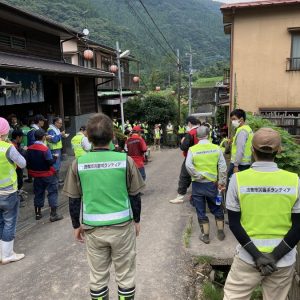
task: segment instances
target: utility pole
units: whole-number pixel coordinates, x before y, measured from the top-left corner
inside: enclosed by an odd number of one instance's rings
[[[120,101],[121,115],[122,129],[123,134],[124,132],[124,128],[125,124],[124,119],[123,99],[122,86],[121,69],[120,58],[120,52],[119,43],[117,40],[116,44],[117,56],[118,76],[119,89]]]
[[[178,75],[178,124],[182,123],[181,122],[181,67],[182,67],[180,63],[180,56],[179,49],[177,49],[177,59]]]
[[[192,73],[193,75],[192,63],[193,55],[191,47],[190,48],[190,52],[185,55],[189,56],[190,60],[189,69],[189,100],[188,98],[189,107],[188,114],[191,115],[192,111]]]

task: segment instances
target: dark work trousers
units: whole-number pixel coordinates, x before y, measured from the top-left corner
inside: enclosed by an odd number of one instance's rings
[[[146,175],[145,168],[143,167],[139,168],[138,168],[141,175],[144,181],[146,180]]]
[[[227,176],[227,188],[228,190],[229,183],[231,178],[233,174],[234,168],[234,164],[232,163],[230,163]],[[249,169],[251,165],[239,165],[238,167],[239,171],[243,171]]]
[[[45,192],[47,191],[48,202],[50,207],[55,208],[58,206],[58,180],[57,178],[54,174],[53,176],[45,177],[38,177],[34,178],[34,182],[33,184],[35,197],[34,198],[34,206],[37,207],[41,208],[44,206],[45,196]]]
[[[186,160],[186,158],[183,162],[181,169],[178,186],[178,194],[183,195],[184,195],[187,193],[187,189],[188,189],[191,183],[191,177],[187,171],[185,164]]]
[[[19,168],[16,169],[17,176],[18,190],[22,189],[23,185],[23,169]]]
[[[199,182],[192,182],[192,196],[194,205],[196,209],[198,219],[200,224],[207,223],[209,220],[206,214],[206,201],[211,212],[217,220],[224,220],[224,214],[221,205],[215,205],[215,199],[218,192],[216,184],[212,182],[203,183]]]

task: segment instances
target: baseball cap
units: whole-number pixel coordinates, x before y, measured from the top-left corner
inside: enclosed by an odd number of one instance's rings
[[[34,134],[36,140],[37,138],[37,140],[42,138],[42,137],[47,135],[47,134],[43,129],[39,129],[35,131]]]
[[[261,128],[257,131],[255,133],[253,137],[252,144],[253,148],[261,152],[266,153],[272,153],[277,152],[281,150],[281,138],[279,133],[273,129],[264,127],[265,128]]]
[[[140,126],[134,126],[132,129],[132,131],[134,131],[138,132],[142,130]]]
[[[41,114],[37,114],[36,116],[35,114],[34,120],[37,121],[42,121],[40,120],[44,121],[47,121],[47,119]]]

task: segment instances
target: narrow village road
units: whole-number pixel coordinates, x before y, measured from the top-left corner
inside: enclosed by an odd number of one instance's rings
[[[185,270],[186,266],[186,258],[182,243],[182,234],[188,218],[188,204],[180,205],[172,205],[167,201],[176,195],[177,182],[181,164],[183,159],[179,150],[163,150],[152,155],[152,162],[147,165],[147,187],[144,192],[142,208],[142,231],[137,244],[138,253],[137,266],[137,300],[160,300],[186,299],[184,289],[186,282]],[[90,299],[88,285],[89,276],[85,250],[85,246],[74,241],[70,221],[66,207],[64,211],[65,220],[51,224],[46,217],[44,222],[38,224],[24,234],[18,236],[15,249],[26,254],[26,258],[22,261],[0,267],[0,275],[1,279],[0,292],[1,300],[26,300],[49,299],[61,300],[70,299],[74,300]],[[115,281],[112,273],[110,286],[111,290],[111,300],[117,300]]]

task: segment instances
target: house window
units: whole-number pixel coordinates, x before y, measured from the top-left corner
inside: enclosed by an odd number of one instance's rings
[[[292,34],[292,46],[291,53],[290,66],[290,70],[294,71],[296,70],[300,70],[300,32],[298,32]]]
[[[64,61],[67,63],[72,64],[72,56],[70,55],[64,55]]]
[[[26,42],[25,38],[18,37],[14,36],[10,36],[5,34],[0,33],[0,46],[5,47],[7,47],[17,49],[22,49],[22,50],[26,49]]]
[[[106,71],[110,72],[109,71],[111,65],[111,61],[110,57],[102,56],[101,57],[101,70]]]

